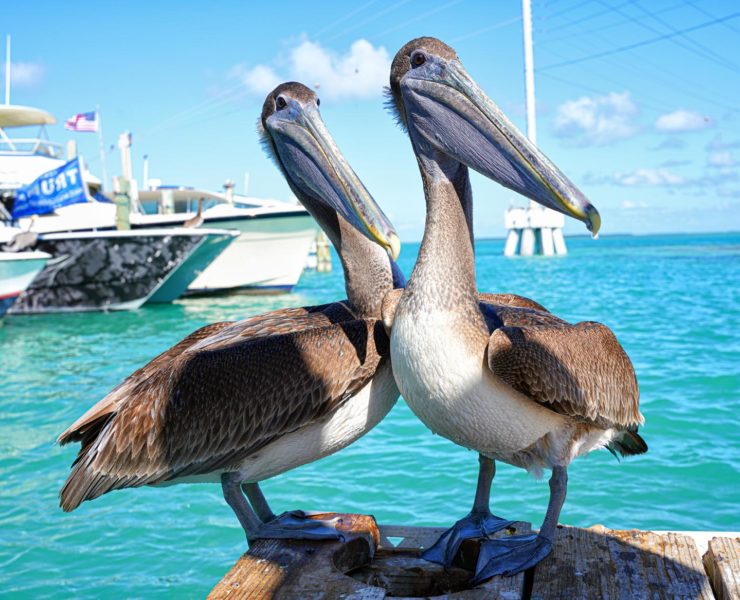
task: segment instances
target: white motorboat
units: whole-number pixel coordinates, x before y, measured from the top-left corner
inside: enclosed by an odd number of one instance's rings
[[[179,225],[197,215],[198,204],[202,203],[202,226],[222,228],[236,228],[240,233],[238,239],[217,258],[190,286],[189,293],[201,294],[219,292],[263,293],[291,291],[300,278],[312,243],[316,236],[317,224],[301,205],[278,201],[186,188],[172,188],[161,187],[151,190],[138,191],[138,210],[129,215],[134,229]]]
[[[55,122],[54,117],[40,109],[7,105],[0,107],[0,221],[0,242],[10,242],[17,234],[31,231],[35,234],[27,249],[45,251],[53,257],[12,307],[11,313],[24,313],[132,309],[150,299],[161,302],[174,300],[205,270],[215,257],[233,242],[237,234],[227,230],[180,228],[156,229],[141,231],[115,231],[115,206],[107,202],[93,201],[88,192],[97,182],[86,170],[82,161],[64,161],[59,145],[48,141],[44,126]],[[40,126],[37,137],[11,138],[6,132],[10,127]],[[27,216],[13,220],[12,216],[21,203]]]
[[[203,203],[201,227],[237,229],[240,236],[198,276],[189,288],[189,292],[197,294],[225,292],[269,293],[291,291],[301,276],[311,244],[318,230],[317,224],[300,204],[235,195],[230,187],[223,193],[184,187],[162,186],[134,192],[130,215],[132,229],[170,227],[179,227],[196,216],[199,201]],[[0,109],[0,187],[5,193],[6,214],[10,212],[10,197],[14,189],[31,181],[43,173],[64,164],[61,145],[49,141],[44,127],[55,122],[54,117],[45,111],[29,107],[7,106]],[[83,169],[83,177],[92,193],[91,202],[62,207],[35,219],[32,230],[43,233],[112,229],[116,226],[116,212],[111,193],[99,194],[100,181]],[[3,128],[40,125],[39,134],[34,138],[10,139]],[[30,218],[18,220],[18,226],[25,230],[31,226]]]
[[[47,253],[36,251],[28,252],[0,252],[0,319],[28,287],[34,279],[43,269],[51,256]]]
[[[181,227],[185,222],[196,220],[198,203],[202,202],[201,227],[238,230],[239,237],[215,259],[193,282],[188,289],[189,294],[201,294],[230,292],[249,293],[269,293],[290,292],[297,283],[303,271],[310,248],[317,232],[317,224],[302,206],[280,201],[238,196],[231,198],[216,192],[187,188],[160,188],[138,192],[138,200],[133,201],[129,218],[132,230],[168,227]],[[112,201],[114,195],[106,193],[111,202],[91,202],[63,207],[50,214],[37,217],[33,224],[33,230],[42,233],[110,229],[115,226],[116,208]],[[31,226],[31,219],[19,219],[19,227],[26,228]]]

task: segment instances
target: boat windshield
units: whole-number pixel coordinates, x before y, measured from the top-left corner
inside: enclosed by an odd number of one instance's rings
[[[9,137],[4,129],[0,128],[0,154],[5,155],[18,155],[29,156],[38,155],[58,159],[62,159],[62,145],[58,143],[50,141],[46,134],[45,128],[42,126],[35,137]]]
[[[139,204],[143,213],[152,215],[161,214],[184,213],[197,212],[198,206],[198,197],[174,200],[172,209],[167,210],[160,199],[151,200],[149,199],[145,200],[139,199]],[[223,203],[215,199],[205,199],[203,203],[203,210],[205,211]]]

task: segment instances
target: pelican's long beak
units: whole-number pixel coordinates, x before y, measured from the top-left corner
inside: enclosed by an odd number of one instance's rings
[[[292,177],[315,198],[336,212],[355,228],[386,249],[394,261],[400,253],[400,240],[393,226],[343,156],[323,122],[317,108],[313,105],[303,106],[294,101],[290,101],[288,114],[280,116],[274,114],[268,118],[266,124],[271,133],[281,160]]]
[[[401,91],[405,107],[409,129],[420,135],[423,141],[480,173],[521,194],[546,206],[582,221],[595,236],[601,225],[599,213],[578,188],[533,144],[511,123],[499,108],[477,85],[458,60],[448,60],[431,56],[427,64],[407,72],[401,81]]]

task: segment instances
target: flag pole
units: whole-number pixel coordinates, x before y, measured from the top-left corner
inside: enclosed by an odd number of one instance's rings
[[[99,106],[98,104],[96,107],[96,114],[98,126],[99,150],[102,172],[102,191],[106,191],[107,179],[107,170],[105,152],[105,147],[103,138],[102,119]]]

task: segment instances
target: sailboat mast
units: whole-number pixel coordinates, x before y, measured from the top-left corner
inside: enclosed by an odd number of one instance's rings
[[[564,220],[563,216],[530,200],[526,208],[511,206],[505,213],[505,225],[508,230],[504,251],[505,256],[542,254],[546,256],[567,254],[567,250],[562,231]],[[522,15],[524,58],[527,137],[533,144],[537,144],[533,46],[531,0],[522,0]]]
[[[11,37],[9,33],[6,37],[6,57],[5,80],[5,105],[10,105],[10,89],[11,67]]]
[[[525,72],[526,114],[527,120],[527,136],[532,143],[536,145],[537,141],[536,130],[535,101],[535,91],[533,57],[532,30],[531,0],[522,0],[522,14],[524,46]]]

